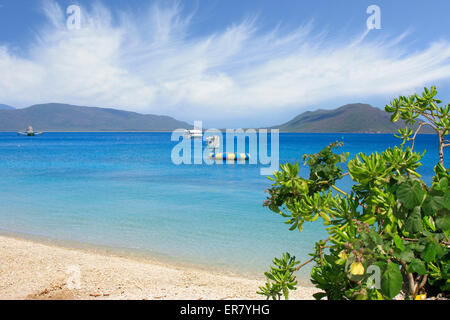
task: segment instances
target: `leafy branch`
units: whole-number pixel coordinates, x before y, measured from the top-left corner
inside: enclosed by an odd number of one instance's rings
[[[287,301],[289,297],[289,290],[296,290],[297,281],[294,273],[299,269],[295,266],[301,262],[295,260],[295,257],[291,257],[289,253],[284,253],[281,259],[275,258],[274,257],[273,262],[274,266],[271,266],[271,270],[268,272],[264,272],[267,279],[265,286],[259,288],[260,290],[257,294],[265,295],[267,299],[279,300],[283,295]]]
[[[401,119],[405,121],[407,125],[419,124],[412,138],[409,137],[413,134],[412,128],[400,128],[398,132],[403,140],[403,142],[412,140],[412,150],[414,147],[415,139],[423,126],[428,126],[435,130],[438,136],[439,152],[439,160],[442,166],[444,166],[444,148],[449,147],[450,141],[444,138],[449,134],[450,126],[449,114],[450,112],[450,104],[440,106],[442,101],[435,98],[437,91],[435,85],[429,89],[425,87],[422,96],[415,94],[408,97],[402,96],[391,101],[390,105],[386,105],[385,110],[392,114],[391,121],[395,122]]]
[[[444,138],[449,132],[449,106],[437,106],[442,102],[436,98],[436,88],[426,89],[421,97],[417,95],[395,99],[385,110],[392,113],[392,122],[402,118],[409,125],[419,122],[415,132],[409,127],[399,129],[397,137],[402,139],[401,146],[387,149],[380,153],[376,152],[368,155],[361,153],[347,162],[348,153],[337,153],[333,151],[343,145],[339,142],[332,143],[316,154],[305,155],[303,159],[310,170],[309,178],[299,176],[299,164],[285,164],[270,178],[273,182],[264,205],[283,217],[290,230],[302,230],[305,222],[322,221],[329,235],[327,239],[315,243],[312,258],[300,265],[286,253],[282,259],[274,259],[275,266],[266,274],[267,282],[259,293],[273,299],[288,298],[289,290],[294,290],[296,283],[294,273],[307,264],[314,263],[311,273],[311,282],[322,291],[314,295],[316,299],[392,299],[400,293],[406,298],[416,298],[421,292],[428,295],[447,294],[450,288],[449,246],[450,224],[450,173],[444,166],[443,150],[450,142]],[[418,133],[425,126],[430,126],[437,132],[439,139],[439,162],[434,168],[434,175],[431,185],[425,184],[417,172],[423,155],[413,150]],[[350,192],[345,192],[335,184],[347,174],[354,181]],[[380,286],[371,285],[369,270],[379,270]],[[345,163],[348,170],[346,174],[340,165]],[[405,147],[406,141],[412,141],[412,147]]]

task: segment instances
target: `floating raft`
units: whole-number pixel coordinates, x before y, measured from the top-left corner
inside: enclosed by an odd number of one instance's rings
[[[250,158],[250,154],[248,153],[211,153],[210,156],[211,159],[220,160],[249,160]]]

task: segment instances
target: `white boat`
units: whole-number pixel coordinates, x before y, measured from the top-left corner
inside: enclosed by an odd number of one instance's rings
[[[202,130],[196,129],[195,128],[191,130],[185,130],[185,136],[189,138],[202,138],[203,136]]]
[[[210,136],[206,138],[206,140],[208,143],[208,148],[211,149],[218,149],[220,146],[220,137],[216,135],[212,136]]]
[[[33,136],[40,135],[43,133],[41,132],[35,132],[32,127],[33,126],[29,126],[24,132],[18,132],[18,135],[29,136]]]

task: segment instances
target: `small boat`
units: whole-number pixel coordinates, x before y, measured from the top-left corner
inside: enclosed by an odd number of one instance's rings
[[[218,149],[220,146],[220,137],[216,135],[212,136],[210,136],[206,138],[206,140],[208,143],[208,148],[211,149]]]
[[[196,129],[195,128],[191,130],[185,130],[185,136],[189,138],[202,138],[203,136],[202,130]]]
[[[42,134],[42,132],[35,132],[32,127],[33,126],[29,126],[24,132],[18,132],[18,135],[29,136],[43,135]]]

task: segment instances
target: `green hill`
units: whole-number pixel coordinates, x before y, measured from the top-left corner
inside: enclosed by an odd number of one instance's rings
[[[8,105],[2,104],[0,104],[0,110],[14,110],[15,108]]]
[[[405,125],[400,121],[393,124],[390,120],[390,114],[382,110],[367,104],[356,103],[345,105],[336,109],[328,110],[324,110],[320,109],[315,111],[308,111],[301,114],[289,121],[273,128],[279,128],[281,132],[330,133],[391,133],[396,132],[398,128]],[[423,129],[421,132],[426,133]]]
[[[185,122],[177,120],[172,117],[148,114],[147,115],[131,112],[108,108],[86,107],[64,104],[50,103],[37,105],[22,109],[6,110],[0,110],[0,131],[17,131],[22,130],[30,125],[39,131],[83,131],[87,132],[92,131],[171,131],[180,128],[192,128],[192,126]]]

